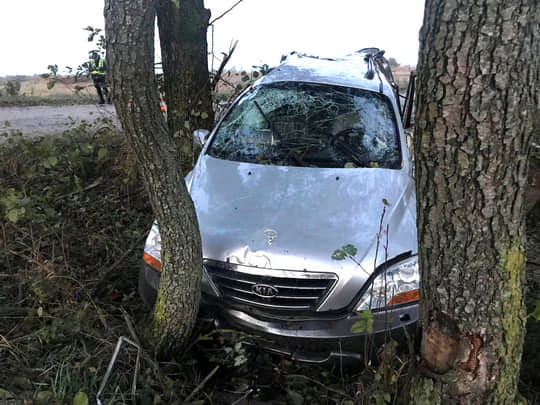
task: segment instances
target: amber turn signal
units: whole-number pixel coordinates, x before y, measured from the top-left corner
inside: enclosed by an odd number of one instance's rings
[[[143,255],[143,260],[149,265],[153,268],[159,271],[161,271],[161,262],[147,253],[145,252]]]
[[[416,289],[408,291],[401,293],[400,293],[392,297],[388,304],[390,306],[405,303],[419,300],[419,289]]]

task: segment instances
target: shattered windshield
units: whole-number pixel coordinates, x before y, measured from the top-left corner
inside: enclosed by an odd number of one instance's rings
[[[220,125],[207,153],[213,157],[234,161],[274,165],[331,168],[377,167],[386,168],[401,168],[401,156],[399,138],[391,105],[385,97],[376,93],[352,88],[297,82],[284,82],[259,86],[244,95]]]

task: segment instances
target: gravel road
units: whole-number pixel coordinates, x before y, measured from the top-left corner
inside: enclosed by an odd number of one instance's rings
[[[93,123],[99,118],[107,117],[112,118],[115,125],[119,126],[114,106],[110,105],[97,105],[74,105],[52,106],[6,107],[0,107],[0,133],[9,132],[13,130],[19,130],[25,135],[35,135],[51,133],[58,133],[78,125],[84,120],[89,123]]]

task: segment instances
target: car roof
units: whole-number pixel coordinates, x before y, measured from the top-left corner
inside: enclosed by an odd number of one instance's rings
[[[389,73],[383,71],[373,57],[379,50],[375,48],[366,48],[341,58],[329,59],[299,54],[294,52],[287,56],[281,64],[273,69],[254,84],[257,85],[289,81],[319,83],[358,88],[383,93],[393,99],[394,95],[390,82],[394,80],[386,75]],[[369,67],[373,70],[373,74],[368,74]]]

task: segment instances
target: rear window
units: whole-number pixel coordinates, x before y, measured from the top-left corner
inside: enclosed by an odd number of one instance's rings
[[[377,167],[386,168],[401,168],[401,155],[399,138],[392,106],[386,97],[376,93],[352,88],[306,83],[284,82],[256,87],[244,95],[229,113],[219,127],[207,152],[211,156],[222,159],[243,162],[274,165],[331,168]]]

